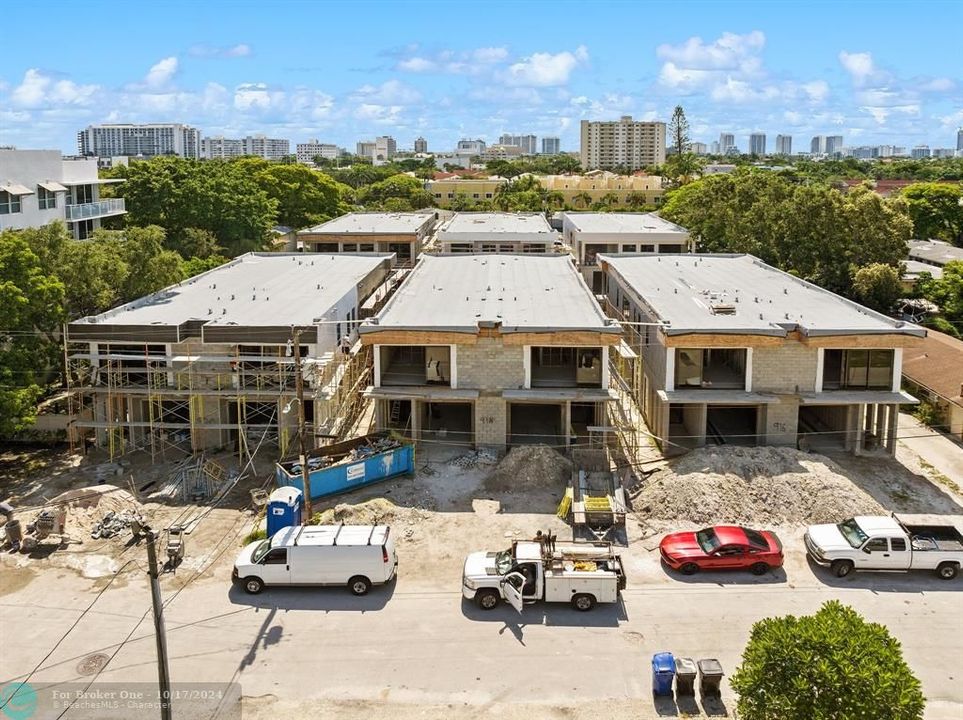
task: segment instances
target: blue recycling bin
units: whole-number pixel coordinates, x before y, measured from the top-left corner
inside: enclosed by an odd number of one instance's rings
[[[300,489],[288,486],[279,488],[273,491],[268,500],[266,530],[269,538],[280,530],[284,528],[301,524],[303,501],[302,493]]]
[[[672,688],[675,671],[674,655],[670,652],[662,652],[653,655],[652,662],[652,679],[653,693],[656,695],[672,695]]]

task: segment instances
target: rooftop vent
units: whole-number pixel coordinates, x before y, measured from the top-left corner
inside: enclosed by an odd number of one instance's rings
[[[736,309],[735,304],[719,302],[717,303],[711,303],[710,308],[713,315],[736,315]]]

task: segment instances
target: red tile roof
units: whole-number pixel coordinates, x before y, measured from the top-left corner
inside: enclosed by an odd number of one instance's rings
[[[933,391],[956,404],[963,405],[961,394],[963,382],[963,342],[943,333],[928,330],[927,336],[918,347],[904,349],[902,371],[908,379]]]

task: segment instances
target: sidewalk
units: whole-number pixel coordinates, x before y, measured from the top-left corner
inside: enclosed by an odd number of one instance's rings
[[[899,413],[899,443],[916,454],[924,461],[954,482],[963,484],[963,446],[946,436],[923,425],[911,415],[904,413]]]

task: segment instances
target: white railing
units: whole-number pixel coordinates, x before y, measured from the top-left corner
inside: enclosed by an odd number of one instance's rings
[[[100,217],[122,213],[126,212],[124,198],[113,198],[90,203],[70,205],[66,205],[66,219],[69,221],[75,221]]]

